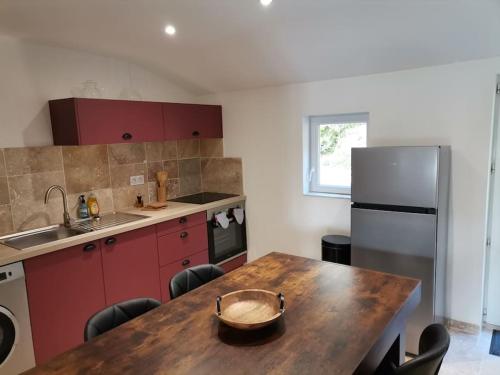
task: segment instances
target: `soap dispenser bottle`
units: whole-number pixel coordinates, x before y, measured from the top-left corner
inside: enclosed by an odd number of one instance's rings
[[[97,199],[93,192],[91,193],[88,198],[87,203],[88,208],[90,216],[91,216],[94,218],[98,218],[99,216],[99,207]]]
[[[81,219],[85,219],[89,218],[89,210],[85,200],[85,196],[83,195],[82,194],[79,198],[79,203],[78,212],[79,216]]]

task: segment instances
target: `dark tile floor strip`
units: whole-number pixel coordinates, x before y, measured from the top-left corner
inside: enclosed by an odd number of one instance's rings
[[[490,351],[489,353],[493,355],[500,356],[500,331],[496,330],[493,330],[492,338],[491,342]]]

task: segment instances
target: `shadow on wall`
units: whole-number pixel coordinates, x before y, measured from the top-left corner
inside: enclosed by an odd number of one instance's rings
[[[446,277],[445,286],[446,290],[445,295],[445,316],[448,317],[452,316],[451,313],[451,293],[450,293],[453,277],[452,277],[454,270],[452,258],[451,254],[453,253],[454,243],[454,207],[452,198],[454,193],[453,188],[453,151],[450,158],[450,169],[449,196],[448,219],[448,237],[447,242],[446,265]]]
[[[50,134],[52,139],[52,130],[50,118],[50,114],[48,102],[45,102],[43,106],[38,110],[35,116],[29,123],[27,127],[23,129],[22,133],[24,145],[28,147],[33,146],[40,146],[40,142],[37,142],[37,134],[44,134],[42,135]],[[53,141],[49,144],[52,145]]]

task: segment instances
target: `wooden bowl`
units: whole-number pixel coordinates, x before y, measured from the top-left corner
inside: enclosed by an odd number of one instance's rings
[[[257,289],[248,289],[229,293],[223,296],[218,296],[216,300],[216,315],[220,321],[231,327],[243,330],[255,330],[269,325],[276,321],[285,312],[285,302],[283,294]]]

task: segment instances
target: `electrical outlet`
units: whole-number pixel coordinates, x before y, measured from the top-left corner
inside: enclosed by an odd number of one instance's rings
[[[131,186],[142,185],[144,184],[144,175],[139,175],[135,176],[131,176],[130,179],[130,184]]]

